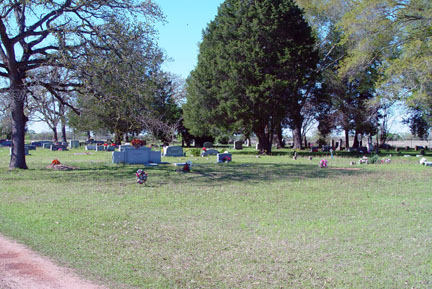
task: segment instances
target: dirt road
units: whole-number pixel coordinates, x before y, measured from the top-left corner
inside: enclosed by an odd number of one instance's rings
[[[0,234],[0,288],[3,289],[104,289],[105,287],[83,280],[69,269],[59,267],[47,258],[39,255],[22,245],[8,239]]]

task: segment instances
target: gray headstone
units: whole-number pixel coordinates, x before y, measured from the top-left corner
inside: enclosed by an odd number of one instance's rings
[[[243,141],[235,141],[234,144],[234,149],[238,150],[242,150],[243,148]]]
[[[46,149],[50,149],[50,148],[52,144],[53,143],[43,143],[43,148]]]
[[[211,155],[217,155],[219,152],[217,150],[213,149],[207,149],[205,152],[203,149],[201,156],[204,157]]]
[[[209,142],[204,142],[203,147],[208,148],[213,148],[213,143]]]
[[[96,151],[105,151],[105,147],[102,145],[96,145]]]
[[[34,145],[26,145],[24,146],[28,148],[28,150],[36,150],[36,146]]]
[[[112,163],[138,164],[161,163],[161,155],[160,151],[152,151],[151,148],[145,147],[136,148],[132,147],[125,147],[123,146],[122,150],[118,152],[113,152],[112,159]]]
[[[164,152],[163,156],[168,157],[180,157],[184,156],[182,147],[180,146],[167,146],[169,147],[164,147]]]
[[[229,158],[232,162],[232,154],[228,153],[218,153],[217,156],[217,163],[223,163],[225,158]]]
[[[75,140],[71,140],[73,141],[70,141],[70,143],[69,147],[72,148],[79,148],[79,141]]]
[[[98,145],[86,145],[85,148],[85,150],[96,150],[97,146]]]
[[[51,145],[50,148],[51,151],[67,151],[67,146],[65,145]]]

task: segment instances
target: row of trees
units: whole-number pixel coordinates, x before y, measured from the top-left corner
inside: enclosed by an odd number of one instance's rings
[[[115,141],[119,143],[125,134],[145,131],[166,143],[180,132],[187,143],[194,137],[197,142],[225,135],[240,134],[258,136],[262,153],[270,153],[274,137],[282,146],[282,129],[292,129],[296,148],[302,147],[302,139],[312,121],[318,121],[318,129],[322,139],[335,129],[345,132],[347,144],[349,134],[380,134],[385,140],[387,116],[385,112],[394,101],[403,99],[410,106],[413,114],[407,121],[417,135],[427,133],[432,105],[430,86],[432,52],[430,23],[432,16],[429,0],[397,0],[320,0],[316,1],[298,0],[227,0],[220,6],[217,16],[204,31],[197,66],[186,81],[186,104],[180,107],[179,103],[185,95],[182,80],[160,69],[165,57],[157,45],[154,23],[165,20],[157,5],[151,1],[126,0],[84,1],[63,0],[59,1],[3,1],[0,5],[0,75],[2,82],[0,107],[11,116],[0,115],[3,123],[10,125],[13,145],[10,168],[27,168],[24,153],[25,126],[32,111],[45,117],[55,134],[60,123],[63,133],[66,124],[82,131],[106,129],[115,134]]]
[[[150,0],[142,1],[128,0],[86,1],[61,0],[63,1],[3,1],[0,5],[0,76],[2,80],[1,98],[3,110],[9,113],[10,117],[2,117],[11,121],[12,151],[9,168],[27,168],[24,152],[24,137],[27,123],[31,112],[43,117],[54,131],[60,123],[65,127],[65,120],[78,129],[87,130],[105,127],[115,133],[118,142],[124,132],[150,130],[162,138],[170,138],[162,135],[172,123],[177,121],[180,111],[176,103],[176,98],[179,93],[176,79],[160,70],[164,57],[156,42],[156,31],[153,25],[158,21],[164,21],[163,16],[158,6]]]
[[[298,0],[258,1],[227,0],[221,6],[216,17],[204,31],[197,66],[187,81],[187,103],[184,108],[185,123],[195,135],[216,134],[228,131],[232,133],[257,134],[263,152],[270,153],[273,134],[279,135],[282,128],[292,128],[295,148],[301,148],[301,138],[310,119],[317,120],[319,133],[324,138],[334,129],[343,130],[348,144],[349,133],[375,135],[380,131],[381,140],[385,141],[388,117],[385,113],[394,101],[402,99],[413,108],[413,116],[407,119],[414,133],[419,135],[428,129],[426,118],[430,115],[432,100],[430,88],[431,64],[431,36],[430,24],[432,13],[429,1],[364,0],[360,1],[325,0],[315,1]],[[355,137],[353,147],[359,145]]]

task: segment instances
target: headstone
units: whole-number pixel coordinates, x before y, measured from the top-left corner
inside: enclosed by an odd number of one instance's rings
[[[38,141],[33,141],[32,140],[31,145],[38,147],[42,147],[43,143],[42,145],[42,142]]]
[[[107,151],[111,151],[112,152],[113,150],[114,152],[116,147],[112,145],[109,145],[105,147],[106,152]]]
[[[79,141],[77,140],[73,140],[69,142],[71,143],[70,144],[69,147],[72,148],[79,148]]]
[[[238,150],[242,150],[243,148],[243,141],[235,141],[234,144],[234,149]]]
[[[36,146],[34,145],[26,145],[24,146],[28,148],[28,150],[36,150]]]
[[[313,145],[310,149],[310,152],[318,152],[319,148],[320,147],[314,146]]]
[[[2,140],[4,141],[1,141],[0,145],[2,146],[6,146],[11,147],[12,145],[12,141],[6,140]]]
[[[424,165],[427,166],[432,166],[432,162],[425,162]]]
[[[329,150],[333,147],[329,146],[322,146],[322,151],[324,152],[331,151]]]
[[[232,154],[228,153],[218,153],[217,156],[217,163],[222,163],[226,161],[228,162],[232,161]]]
[[[56,145],[54,144],[50,146],[50,150],[53,151],[66,151],[68,150],[66,145]]]
[[[425,149],[421,149],[420,152],[421,155],[425,155]]]
[[[182,157],[184,156],[182,147],[180,146],[167,146],[169,147],[164,147],[163,154],[164,157]]]
[[[204,142],[203,147],[208,148],[213,148],[213,143],[211,142]]]
[[[260,144],[258,143],[256,143],[256,150],[260,150]]]
[[[408,147],[407,145],[405,148],[406,151],[409,151],[410,149],[409,145]]]
[[[213,149],[206,149],[208,150],[203,151],[205,150],[202,151],[201,156],[204,157],[211,155],[217,155],[219,152],[217,150]]]
[[[419,162],[421,165],[424,165],[425,162],[427,162],[426,158],[423,157]]]
[[[415,151],[419,151],[420,150],[425,148],[422,146],[415,146]]]
[[[94,144],[90,145],[87,145],[85,146],[85,150],[96,150],[97,149],[97,145],[92,145]]]
[[[121,151],[114,151],[112,155],[112,163],[139,164],[145,164],[154,163],[161,164],[161,151],[152,151],[151,148],[143,146],[138,148],[133,147],[129,146],[122,146]]]
[[[313,158],[314,157],[310,156],[307,158],[311,161]]]

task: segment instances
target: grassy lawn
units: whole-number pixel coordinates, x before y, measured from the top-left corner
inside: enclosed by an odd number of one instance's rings
[[[393,157],[391,164],[348,166],[359,157],[337,156],[329,162],[329,169],[319,169],[319,156],[310,161],[302,154],[295,162],[285,150],[274,153],[281,155],[257,158],[253,151],[235,152],[232,164],[215,164],[215,157],[164,158],[167,162],[193,161],[192,173],[177,173],[171,164],[144,168],[150,177],[146,186],[136,184],[134,173],[140,166],[112,165],[110,153],[98,152],[91,155],[73,155],[81,150],[66,152],[32,151],[27,158],[28,170],[8,171],[9,149],[0,147],[0,232],[25,244],[64,265],[74,268],[85,277],[102,282],[113,288],[432,288],[432,168],[419,165],[416,157]],[[54,158],[79,169],[72,171],[54,171],[46,168]]]

